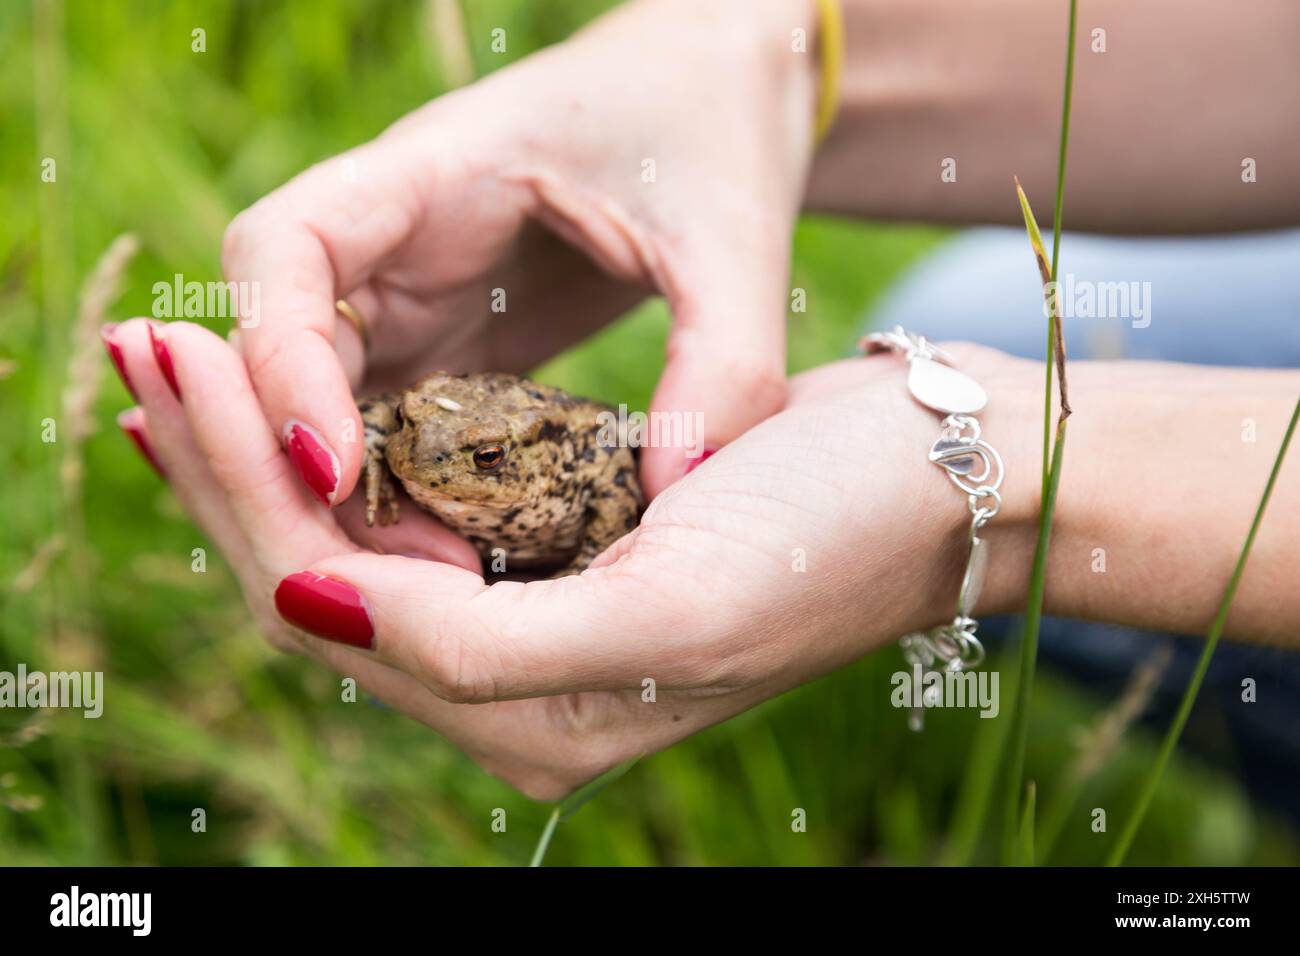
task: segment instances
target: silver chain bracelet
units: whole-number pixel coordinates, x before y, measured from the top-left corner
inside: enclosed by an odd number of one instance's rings
[[[988,396],[979,384],[955,367],[952,357],[922,337],[897,326],[891,331],[868,334],[859,345],[865,355],[886,351],[904,355],[909,365],[907,384],[913,399],[943,416],[940,435],[932,446],[927,459],[943,469],[955,486],[967,496],[971,517],[968,555],[953,622],[904,636],[899,643],[908,664],[928,674],[942,670],[957,672],[978,667],[985,657],[984,649],[976,634],[979,624],[972,616],[983,584],[988,555],[987,543],[978,533],[1000,511],[1004,466],[1001,456],[981,435],[980,424],[974,416],[986,406]],[[921,697],[922,705],[912,710],[908,725],[917,732],[923,728],[925,707],[933,701],[929,687]]]

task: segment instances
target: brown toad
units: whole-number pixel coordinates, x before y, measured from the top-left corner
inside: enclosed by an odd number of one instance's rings
[[[385,394],[359,403],[366,432],[365,486],[368,524],[395,522],[399,507],[390,476],[396,476],[409,496],[419,505],[471,540],[486,559],[502,548],[509,569],[562,566],[556,576],[580,572],[609,545],[637,525],[642,503],[634,455],[609,425],[615,414],[604,405],[513,375],[494,373],[459,375],[434,373],[402,392]]]

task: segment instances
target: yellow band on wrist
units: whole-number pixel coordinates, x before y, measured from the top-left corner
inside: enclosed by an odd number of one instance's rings
[[[820,86],[814,126],[815,143],[819,145],[824,141],[834,123],[840,103],[840,89],[844,52],[844,32],[843,17],[840,0],[815,0],[820,19],[819,41],[820,55]]]

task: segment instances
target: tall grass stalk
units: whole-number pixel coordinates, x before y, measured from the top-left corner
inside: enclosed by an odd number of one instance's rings
[[[1178,711],[1165,737],[1157,757],[1144,783],[1135,808],[1107,861],[1108,867],[1122,864],[1154,796],[1155,791],[1188,719],[1220,637],[1261,522],[1300,416],[1300,399],[1295,407],[1249,531],[1191,680],[1186,688]]]
[[[555,806],[549,817],[531,858],[530,867],[540,867],[543,863],[551,841],[559,824],[568,820],[585,804],[599,794],[602,790],[622,777],[640,760],[639,755],[614,767],[577,790]]]
[[[1071,110],[1077,25],[1077,0],[1070,0],[1066,60],[1053,227],[1053,245],[1050,269],[1046,269],[1046,259],[1039,231],[1024,193],[1017,181],[1017,192],[1041,274],[1046,271],[1044,291],[1049,305],[1043,443],[1043,469],[1040,520],[1025,619],[1017,695],[1012,721],[1011,750],[1009,755],[1002,853],[1003,864],[1010,865],[1016,861],[1019,796],[1022,792],[1030,706],[1044,596],[1046,565],[1053,515],[1062,466],[1067,420],[1070,413],[1065,367],[1065,353],[1058,294],[1047,289],[1056,289],[1062,228],[1064,186]],[[1052,369],[1055,361],[1058,371],[1061,406],[1054,445],[1051,432],[1052,391]]]
[[[1012,722],[1009,759],[1009,777],[1007,782],[1002,854],[1003,865],[1013,865],[1016,861],[1017,826],[1027,743],[1029,710],[1045,586],[1045,569],[1055,503],[1063,459],[1064,423],[1063,419],[1058,426],[1057,442],[1052,454],[1048,482],[1044,496],[1021,644],[1020,673]]]
[[[970,746],[962,781],[943,848],[937,862],[943,866],[968,866],[974,858],[988,826],[988,818],[995,803],[1000,783],[999,771],[1003,763],[1010,722],[1003,720],[976,721],[977,728]],[[1014,636],[1001,651],[995,665],[996,671],[1002,675],[1002,693],[1014,697],[1018,676],[1016,672],[1016,650]]]
[[[1021,817],[1019,841],[1017,846],[1018,860],[1019,865],[1026,866],[1033,866],[1035,862],[1034,839],[1036,812],[1036,786],[1034,780],[1029,780],[1026,785],[1024,810]]]
[[[543,830],[530,861],[530,867],[541,867],[553,836],[561,817],[561,808],[558,804],[553,809]]]

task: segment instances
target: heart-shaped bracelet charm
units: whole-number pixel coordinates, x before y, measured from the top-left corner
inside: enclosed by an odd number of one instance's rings
[[[968,495],[984,497],[1000,488],[1004,477],[1004,466],[1000,456],[988,443],[981,440],[966,441],[942,437],[933,444],[928,457],[931,462],[943,468],[957,487]],[[976,465],[982,466],[982,470],[976,475]]]
[[[963,477],[973,475],[977,462],[982,462],[984,467],[984,476],[988,475],[990,468],[989,458],[981,449],[969,442],[941,438],[933,444],[928,457],[931,462],[939,465],[950,473]]]

